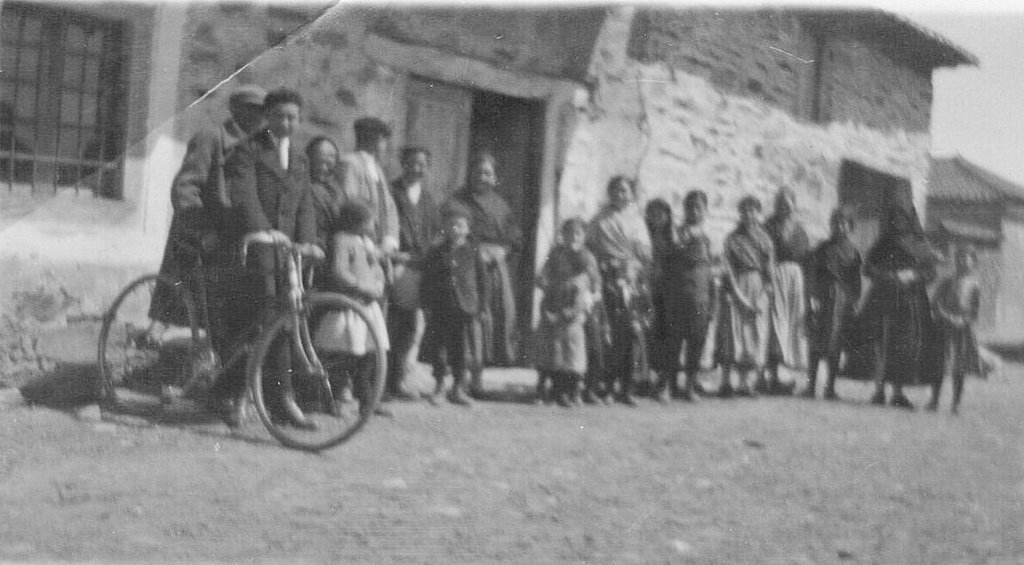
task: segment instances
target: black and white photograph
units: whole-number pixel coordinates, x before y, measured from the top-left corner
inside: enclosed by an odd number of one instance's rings
[[[1024,562],[1024,5],[943,0],[572,2],[277,0],[0,0],[0,563],[1010,564]]]

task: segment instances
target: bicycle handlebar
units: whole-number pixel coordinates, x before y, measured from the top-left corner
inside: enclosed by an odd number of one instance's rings
[[[254,244],[261,245],[269,245],[292,252],[313,262],[324,260],[324,252],[316,245],[307,243],[294,243],[284,234],[275,230],[267,230],[263,231],[251,232],[242,238],[241,261],[242,265],[246,266],[249,247]]]

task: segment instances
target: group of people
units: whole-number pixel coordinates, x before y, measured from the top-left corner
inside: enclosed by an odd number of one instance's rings
[[[716,364],[722,371],[717,397],[794,394],[795,382],[780,378],[780,366],[806,371],[806,386],[798,395],[814,399],[821,360],[828,366],[823,398],[837,400],[836,377],[874,380],[873,404],[886,404],[886,382],[891,387],[890,405],[913,409],[902,388],[909,385],[931,385],[930,411],[937,408],[944,375],[951,374],[953,382],[952,412],[958,411],[965,375],[983,373],[973,326],[978,316],[981,290],[973,272],[977,252],[968,245],[955,249],[953,274],[939,282],[929,296],[942,257],[929,245],[912,204],[893,198],[882,219],[880,235],[864,259],[849,237],[855,220],[846,208],[835,209],[830,218],[831,237],[814,248],[797,218],[795,192],[784,186],[777,192],[772,216],[761,222],[762,203],[752,195],[739,200],[739,225],[726,237],[721,254],[716,254],[703,227],[709,196],[698,189],[685,194],[683,224],[675,226],[671,205],[663,199],[650,200],[641,214],[632,180],[616,176],[607,186],[608,205],[587,226],[576,218],[563,224],[562,243],[552,251],[538,283],[545,290],[538,344],[538,399],[549,394],[561,404],[615,400],[631,406],[640,380],[660,402],[674,398],[691,401],[705,392],[697,373]],[[681,369],[686,378],[680,386],[677,377]],[[862,276],[870,283],[862,290]]]
[[[246,233],[267,232],[275,241],[300,243],[304,254],[323,260],[315,275],[316,287],[341,292],[363,301],[386,339],[378,345],[369,340],[366,325],[355,316],[326,316],[313,331],[318,346],[350,376],[366,370],[373,346],[388,348],[387,399],[416,399],[403,385],[406,361],[417,335],[417,310],[423,308],[429,321],[419,356],[432,365],[439,379],[453,373],[457,383],[448,397],[457,403],[468,403],[467,393],[480,391],[483,364],[508,365],[518,361],[511,262],[521,247],[522,234],[509,206],[497,192],[496,159],[486,151],[474,155],[466,185],[438,204],[427,185],[431,152],[420,146],[403,147],[400,157],[403,174],[390,182],[382,165],[392,132],[382,120],[368,116],[355,121],[355,150],[344,155],[330,137],[316,136],[301,149],[292,144],[303,120],[303,100],[297,92],[283,87],[268,93],[256,86],[242,86],[229,97],[230,118],[218,127],[201,130],[191,140],[171,191],[174,213],[161,270],[170,280],[189,281],[199,269],[206,280],[207,326],[215,348],[224,360],[250,335],[261,319],[273,314],[276,299],[283,285],[280,254],[269,248],[250,253],[249,268],[239,266],[238,243]],[[221,377],[211,391],[212,403],[231,426],[242,420],[245,402],[244,377],[239,366]],[[296,399],[288,368],[290,353],[285,345],[270,355],[281,376],[278,412],[297,426],[311,426]],[[186,314],[170,285],[158,286],[150,308],[151,318],[184,325]],[[357,379],[347,379],[336,386],[337,402],[350,400]]]
[[[845,351],[848,372],[856,368],[876,379],[875,403],[885,403],[884,383],[892,385],[892,405],[909,407],[902,385],[937,382],[933,399],[937,402],[943,359],[952,359],[955,409],[965,374],[976,369],[977,353],[971,328],[979,305],[970,249],[957,253],[957,275],[939,285],[933,309],[925,288],[935,278],[938,256],[930,249],[911,205],[891,207],[880,238],[864,261],[848,238],[853,219],[841,209],[832,215],[832,236],[814,250],[795,216],[795,194],[786,187],[779,191],[773,216],[761,224],[761,202],[750,196],[739,202],[740,223],[717,255],[703,227],[709,196],[700,190],[685,195],[683,226],[674,225],[671,205],[655,198],[640,212],[634,180],[618,175],[607,184],[608,204],[589,223],[577,218],[565,221],[535,284],[544,292],[531,355],[539,372],[537,398],[567,404],[620,402],[632,406],[643,382],[658,400],[693,399],[703,391],[697,372],[711,363],[722,367],[719,396],[793,392],[779,377],[779,366],[808,367],[807,396],[814,396],[818,363],[828,361],[825,398],[836,398],[834,383]],[[383,166],[391,133],[385,122],[369,116],[355,121],[355,149],[344,155],[330,137],[316,136],[302,150],[292,144],[304,116],[300,94],[284,87],[268,93],[248,85],[230,95],[230,120],[193,137],[172,188],[174,215],[161,271],[175,280],[186,280],[201,263],[207,279],[208,327],[214,346],[225,359],[263,315],[269,315],[281,285],[278,255],[271,249],[260,250],[249,260],[256,268],[239,269],[237,244],[243,234],[262,231],[279,241],[301,243],[308,255],[325,259],[316,274],[316,286],[362,299],[386,340],[371,344],[364,323],[353,316],[325,316],[313,330],[316,345],[349,376],[367,370],[372,346],[388,347],[387,399],[418,399],[404,384],[407,357],[416,345],[418,310],[426,321],[418,358],[431,366],[436,385],[426,399],[468,406],[481,391],[483,366],[516,364],[521,357],[511,272],[523,242],[516,216],[497,190],[496,160],[487,151],[473,154],[466,183],[442,203],[433,199],[449,187],[428,187],[431,154],[424,147],[408,146],[400,150],[401,177],[389,182]],[[230,425],[239,424],[244,404],[244,377],[238,369],[219,379],[211,392],[214,405]],[[289,382],[287,345],[270,357],[282,370],[277,410],[297,427],[310,426]],[[184,316],[169,288],[159,288],[150,310],[153,318],[171,322]],[[339,382],[334,402],[349,402],[358,379]],[[871,291],[861,294],[861,272],[872,281]],[[937,343],[949,346],[936,357],[928,349]]]

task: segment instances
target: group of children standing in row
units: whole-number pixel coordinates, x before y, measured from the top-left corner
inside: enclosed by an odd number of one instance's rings
[[[830,237],[812,250],[801,226],[792,219],[796,203],[792,192],[783,188],[777,197],[775,214],[764,223],[760,221],[761,204],[754,196],[741,199],[739,225],[725,240],[723,261],[714,257],[703,227],[708,200],[704,191],[692,191],[684,197],[684,223],[677,229],[671,222],[671,207],[660,198],[647,203],[646,221],[653,250],[651,263],[602,286],[601,273],[609,272],[587,247],[587,224],[576,218],[562,224],[562,241],[551,252],[536,283],[544,292],[534,352],[539,373],[537,398],[552,399],[562,405],[616,399],[632,405],[630,380],[621,383],[615,396],[609,385],[617,379],[587,373],[609,370],[608,356],[622,356],[621,346],[608,336],[616,332],[613,302],[648,311],[624,318],[634,346],[643,347],[657,378],[652,388],[654,398],[692,400],[704,390],[697,376],[703,366],[718,364],[722,369],[719,397],[793,393],[794,386],[779,381],[779,365],[807,369],[807,384],[800,396],[815,398],[819,363],[827,362],[826,400],[838,400],[835,384],[844,354],[849,360],[845,367],[875,381],[876,391],[871,403],[885,403],[884,383],[893,387],[892,405],[913,408],[902,392],[903,385],[931,384],[930,410],[936,410],[944,374],[953,375],[952,412],[958,411],[965,375],[982,373],[973,326],[979,312],[980,290],[972,271],[977,257],[970,245],[954,251],[955,273],[938,283],[930,300],[924,290],[936,277],[935,265],[940,258],[927,244],[912,206],[895,206],[882,221],[882,233],[864,261],[850,238],[854,218],[843,208],[832,212]],[[622,295],[648,292],[649,300],[623,300]],[[862,274],[871,281],[868,293],[862,293]],[[686,374],[683,386],[676,382],[680,368]],[[733,386],[732,371],[739,372],[739,385]],[[685,347],[684,365],[678,362]]]

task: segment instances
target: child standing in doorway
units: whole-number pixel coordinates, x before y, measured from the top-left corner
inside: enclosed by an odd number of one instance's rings
[[[944,343],[944,368],[932,386],[932,395],[926,409],[933,411],[937,410],[942,383],[946,374],[951,373],[953,386],[952,413],[958,413],[965,376],[969,374],[983,374],[974,328],[978,316],[980,301],[980,287],[973,271],[976,260],[976,250],[968,244],[956,249],[954,257],[955,263],[955,274],[942,280],[937,287],[934,299],[934,311],[943,331]]]

